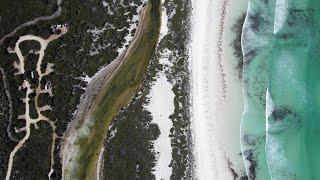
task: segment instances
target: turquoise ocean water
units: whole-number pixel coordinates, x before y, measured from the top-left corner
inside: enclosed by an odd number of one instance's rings
[[[250,0],[247,15],[243,31],[242,42],[244,57],[244,65],[243,84],[245,108],[244,108],[241,126],[241,139],[242,151],[246,165],[246,169],[250,179],[265,180],[271,179],[276,180],[312,180],[320,179],[320,57],[320,0]]]

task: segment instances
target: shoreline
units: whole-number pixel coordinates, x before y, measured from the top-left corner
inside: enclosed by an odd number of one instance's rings
[[[217,0],[213,1],[207,0],[193,0],[193,6],[192,35],[191,37],[192,49],[191,53],[192,57],[191,63],[192,75],[192,110],[194,144],[195,164],[195,172],[197,179],[230,179],[231,176],[226,168],[225,169],[223,154],[220,148],[220,143],[219,134],[217,133],[218,113],[224,100],[223,96],[224,92],[223,85],[223,81],[224,77],[221,73],[221,68],[219,50],[219,39],[221,20],[223,20],[223,6],[225,2],[224,0]],[[215,78],[209,78],[206,77],[217,77]]]
[[[62,177],[63,177],[65,166],[67,158],[66,157],[64,161],[64,156],[69,153],[65,152],[74,140],[76,132],[75,133],[76,129],[80,128],[84,122],[89,112],[93,105],[93,104],[99,93],[103,88],[112,78],[123,62],[125,58],[127,53],[131,48],[140,33],[142,23],[139,23],[136,33],[132,40],[128,49],[121,54],[113,61],[109,64],[99,70],[92,78],[91,82],[87,86],[85,92],[82,96],[79,104],[79,108],[77,109],[74,117],[69,124],[67,129],[64,134],[61,147],[60,154],[62,165]],[[145,6],[141,11],[139,19],[139,22],[142,22],[147,8]],[[73,137],[71,141],[67,139]]]
[[[195,144],[196,170],[196,174],[199,179],[234,179],[244,173],[242,170],[244,166],[242,160],[240,144],[240,124],[242,112],[242,91],[241,80],[235,70],[233,61],[236,61],[231,44],[235,35],[231,30],[236,21],[241,13],[238,10],[246,6],[246,0],[239,2],[233,2],[226,0],[205,1],[207,0],[194,0],[193,25],[193,30],[192,39],[193,43],[192,52],[192,89],[193,99],[193,125]],[[205,12],[197,12],[197,8],[201,11],[208,8]],[[206,77],[218,77],[208,79]]]
[[[222,44],[224,65],[225,75],[227,94],[225,103],[220,115],[219,120],[220,118],[219,127],[220,133],[223,138],[222,145],[223,150],[227,159],[231,163],[227,165],[231,171],[235,173],[234,178],[238,177],[239,178],[246,176],[245,168],[243,159],[241,154],[240,135],[240,127],[243,109],[242,80],[241,74],[242,72],[239,66],[241,65],[241,58],[235,56],[237,50],[233,44],[239,34],[234,28],[239,25],[239,19],[243,17],[243,14],[245,14],[247,9],[248,0],[242,0],[235,2],[229,2],[227,9],[227,16],[226,14],[224,33],[223,37],[224,41]],[[242,32],[242,27],[240,32]]]
[[[158,21],[152,21],[159,17],[157,6],[157,2],[149,1],[143,10],[142,19],[136,32],[135,38],[130,45],[125,54],[122,58],[121,62],[110,75],[104,84],[102,89],[97,94],[89,110],[88,108],[86,115],[82,112],[80,113],[84,115],[82,122],[78,122],[78,127],[75,127],[76,132],[72,133],[73,137],[66,137],[71,140],[65,140],[63,150],[61,151],[63,164],[63,177],[79,177],[92,179],[92,178],[96,179],[97,161],[98,149],[100,153],[100,146],[103,146],[104,137],[107,133],[106,129],[113,118],[117,114],[119,109],[127,105],[131,101],[131,97],[135,94],[136,89],[140,86],[140,82],[143,78],[146,67],[149,63],[152,50],[150,49],[144,53],[140,52],[144,50],[144,47],[138,46],[136,42],[147,44],[152,46],[156,45],[158,37],[157,31],[155,31],[155,27],[158,28]],[[130,66],[135,66],[142,71],[131,70]],[[125,80],[134,80],[130,83],[126,83]],[[86,160],[89,156],[92,159]],[[92,147],[83,149],[83,147]],[[81,167],[77,166],[82,163]],[[137,59],[141,59],[141,61],[137,61]],[[109,110],[107,113],[105,109]],[[66,153],[67,150],[70,154]],[[70,129],[68,135],[70,135]]]

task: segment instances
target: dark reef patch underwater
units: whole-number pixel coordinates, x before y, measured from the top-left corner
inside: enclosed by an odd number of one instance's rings
[[[244,57],[243,85],[245,104],[241,128],[242,150],[246,160],[246,169],[250,179],[272,179],[276,180],[303,179],[320,179],[320,145],[319,141],[320,123],[320,84],[318,80],[320,64],[319,58],[320,6],[320,1],[316,0],[250,0],[242,36],[242,45]],[[248,137],[258,144],[247,141]],[[254,56],[245,56],[254,52]],[[255,162],[254,170],[251,162]]]

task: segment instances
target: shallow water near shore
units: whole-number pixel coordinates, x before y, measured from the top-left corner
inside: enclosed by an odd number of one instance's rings
[[[318,77],[320,73],[318,69],[320,67],[319,52],[320,2],[315,0],[294,1],[282,0],[261,1],[250,1],[242,38],[243,52],[245,56],[244,63],[244,74],[243,84],[245,105],[241,127],[242,149],[249,177],[257,179],[273,179],[277,180],[288,179],[314,179],[320,177],[319,169],[320,165],[320,146],[318,142],[320,127],[320,114],[318,110],[320,102]]]

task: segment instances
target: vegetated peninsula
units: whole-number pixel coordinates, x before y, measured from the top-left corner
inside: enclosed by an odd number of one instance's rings
[[[125,92],[113,91],[113,98],[120,98],[117,105],[113,111],[117,113],[117,109],[127,104],[141,81],[154,48],[149,48],[156,45],[159,27],[159,3],[139,1],[39,1],[23,1],[13,5],[8,1],[3,1],[2,7],[6,7],[7,11],[1,11],[1,51],[1,92],[1,115],[3,122],[1,126],[1,141],[7,145],[0,147],[1,153],[0,177],[4,179],[17,179],[24,177],[35,179],[61,179],[64,172],[61,151],[66,139],[65,133],[68,127],[72,128],[70,122],[77,117],[80,101],[85,100],[93,101],[104,95],[99,92],[111,92],[117,80],[110,80],[119,77],[124,85],[115,87],[125,89]],[[139,49],[143,49],[146,47],[134,44],[134,41],[145,41],[149,47],[148,52],[136,53]],[[100,129],[99,138],[103,141],[108,129],[106,123],[104,130]],[[112,119],[112,114],[107,114],[98,120]],[[14,14],[15,8],[20,8],[24,15]],[[124,69],[134,71],[131,73],[120,76]],[[96,112],[97,116],[108,112],[101,107],[101,112]],[[91,88],[91,93],[85,93],[87,88]],[[140,62],[140,56],[145,57]],[[137,68],[128,68],[133,65]],[[91,107],[99,107],[95,104]],[[154,28],[151,32],[150,28]]]
[[[158,40],[160,24],[160,1],[152,0],[147,3],[142,12],[139,20],[141,21],[132,42],[123,57],[120,57],[119,64],[109,76],[101,90],[97,95],[88,113],[81,117],[77,117],[81,124],[71,124],[76,127],[69,126],[71,133],[67,132],[68,136],[64,138],[67,144],[63,144],[62,158],[63,162],[63,177],[67,179],[96,179],[97,172],[96,172],[99,155],[102,148],[105,137],[104,135],[107,133],[112,119],[116,116],[120,109],[129,103],[139,87],[147,69],[150,59]]]

